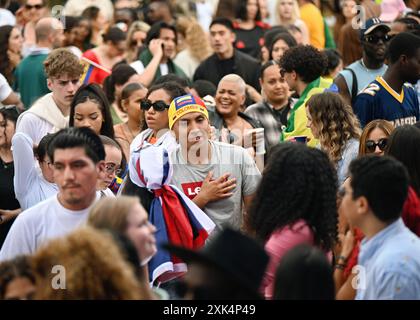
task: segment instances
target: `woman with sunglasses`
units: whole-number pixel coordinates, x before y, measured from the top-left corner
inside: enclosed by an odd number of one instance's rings
[[[185,90],[175,82],[171,81],[152,86],[149,90],[144,100],[142,100],[140,105],[144,113],[145,120],[148,128],[140,133],[133,141],[130,147],[131,152],[132,148],[136,149],[145,141],[151,144],[162,144],[166,145],[169,152],[176,144],[175,138],[171,134],[169,128],[169,123],[168,112],[169,106],[173,99],[179,96],[186,94]]]
[[[393,123],[382,119],[378,119],[372,121],[365,126],[362,133],[360,138],[359,151],[359,157],[368,154],[373,154],[383,156],[388,143],[388,139],[394,129]]]
[[[74,96],[70,106],[69,127],[87,127],[93,130],[98,135],[104,135],[114,139],[114,134],[113,123],[110,111],[110,106],[103,90],[96,84],[92,83],[87,85],[82,85],[78,90]]]
[[[25,25],[23,30],[24,44],[24,51],[27,51],[36,44],[35,26],[40,19],[47,16],[48,13],[47,2],[46,0],[26,0],[24,3],[24,15],[28,21]]]
[[[176,140],[169,129],[168,109],[170,104],[175,98],[186,94],[185,90],[175,82],[170,81],[159,84],[150,87],[146,97],[141,103],[141,108],[144,112],[145,121],[148,128],[142,131],[133,141],[130,146],[130,158],[132,153],[139,150],[147,143],[155,145],[164,145],[166,149],[170,153],[177,145]],[[137,196],[146,210],[149,211],[150,206],[154,197],[153,193],[149,192],[148,189],[140,187],[133,183],[130,178],[126,178],[122,185],[122,194]]]

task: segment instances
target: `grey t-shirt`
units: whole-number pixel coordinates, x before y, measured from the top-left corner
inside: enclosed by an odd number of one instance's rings
[[[171,183],[178,187],[181,190],[192,200],[198,193],[204,180],[209,172],[213,171],[213,179],[216,179],[226,173],[231,173],[229,179],[236,178],[236,186],[231,197],[217,201],[211,202],[205,206],[204,211],[214,222],[219,230],[228,225],[236,229],[240,229],[242,222],[242,211],[243,197],[255,193],[261,178],[261,175],[254,161],[245,149],[241,147],[219,142],[211,141],[211,164],[199,165],[186,164],[180,148],[171,154],[171,158],[173,165],[173,175]]]

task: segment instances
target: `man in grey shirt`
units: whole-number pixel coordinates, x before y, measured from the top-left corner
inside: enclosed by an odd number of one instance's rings
[[[190,198],[216,223],[218,231],[228,225],[237,229],[242,227],[244,211],[248,211],[254,194],[262,177],[254,161],[244,148],[236,146],[209,140],[210,128],[207,110],[201,99],[191,95],[186,95],[174,99],[169,108],[169,126],[175,133],[179,146],[171,155],[171,160],[173,164],[173,172],[172,183],[182,190]]]

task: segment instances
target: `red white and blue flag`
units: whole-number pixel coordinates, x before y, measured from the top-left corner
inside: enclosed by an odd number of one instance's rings
[[[155,234],[158,250],[149,262],[149,277],[151,284],[156,281],[161,283],[166,282],[182,275],[188,270],[185,263],[161,248],[162,244],[169,243],[194,250],[201,248],[210,234],[215,228],[213,221],[180,190],[175,186],[169,184],[172,176],[172,169],[166,149],[162,145],[157,146],[144,142],[139,148],[132,153],[129,164],[129,173],[131,181],[141,187],[149,188],[156,196],[152,202],[149,214],[149,220],[157,229]]]

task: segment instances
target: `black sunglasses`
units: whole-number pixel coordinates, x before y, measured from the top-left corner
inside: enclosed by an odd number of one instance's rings
[[[367,140],[366,143],[366,149],[369,153],[373,153],[375,150],[377,145],[381,151],[384,151],[387,146],[388,140],[387,138],[382,138],[381,140],[380,138],[376,144],[373,140]]]
[[[389,41],[391,38],[391,36],[387,34],[380,37],[376,35],[371,35],[365,36],[365,40],[370,43],[375,44],[376,44],[381,40],[385,43]]]
[[[37,10],[39,10],[45,6],[43,4],[39,4],[33,5],[26,4],[25,7],[28,10],[32,10],[30,9],[35,8]]]
[[[142,110],[149,110],[152,106],[154,110],[160,112],[164,111],[164,110],[169,108],[169,104],[168,106],[164,101],[160,100],[157,101],[152,103],[150,100],[142,100],[140,104]]]

